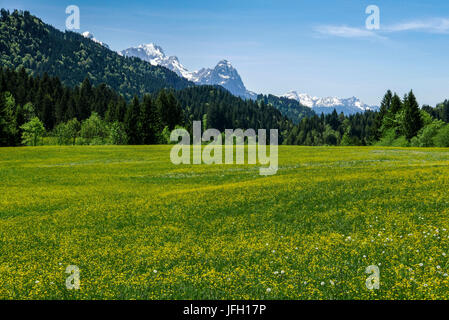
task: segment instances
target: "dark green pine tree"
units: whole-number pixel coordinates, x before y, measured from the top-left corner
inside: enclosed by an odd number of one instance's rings
[[[120,98],[116,106],[116,120],[120,122],[124,122],[125,117],[127,109],[126,101],[120,96]]]
[[[73,98],[73,96],[71,96],[68,101],[67,103],[67,107],[64,118],[65,120],[66,121],[71,119],[76,118],[76,104]]]
[[[381,136],[381,132],[380,132],[384,118],[390,110],[393,96],[392,91],[388,90],[383,99],[381,103],[380,109],[376,116],[375,121],[373,127],[373,135],[375,139],[375,140],[379,140]]]
[[[105,117],[105,121],[108,122],[112,122],[117,121],[117,108],[115,104],[111,101],[108,105],[107,112],[106,110]]]
[[[329,117],[329,121],[328,122],[333,130],[337,130],[340,125],[340,123],[337,111],[335,108]]]
[[[444,122],[449,123],[449,101],[447,100],[446,100],[438,107],[437,107],[439,110],[439,118],[444,121]]]
[[[423,125],[420,111],[418,103],[415,96],[411,90],[404,102],[404,109],[405,113],[404,118],[404,130],[406,138],[410,141],[414,137],[416,136]]]
[[[124,122],[125,122],[125,129],[128,136],[128,140],[129,144],[133,145],[137,145],[142,144],[142,134],[140,126],[140,122],[141,116],[140,111],[141,111],[139,99],[136,95],[127,109]]]
[[[90,100],[92,99],[93,93],[92,86],[88,78],[85,78],[81,86],[80,90],[80,94],[78,102],[77,112],[80,119],[80,120],[84,120],[88,118],[90,115],[92,110],[91,109],[90,104],[91,106]]]
[[[143,99],[141,117],[142,143],[146,145],[157,144],[157,134],[160,129],[160,125],[158,125],[159,119],[153,103],[152,99],[150,95],[145,95]]]
[[[64,92],[60,98],[60,100],[56,103],[55,108],[55,118],[56,123],[64,122],[69,120],[65,118],[68,101],[69,97],[69,93],[67,89],[65,89]]]
[[[173,130],[176,125],[184,125],[184,117],[182,109],[179,103],[174,95],[172,91],[170,91],[168,95],[168,101],[172,115],[170,118],[171,120],[169,123],[169,128]]]
[[[41,82],[38,82],[37,85],[37,91],[34,97],[33,104],[35,106],[36,110],[36,114],[39,118],[42,114],[42,109],[44,97],[45,95],[41,85]]]
[[[49,130],[53,129],[55,122],[54,123],[55,120],[53,110],[53,102],[50,96],[47,94],[46,96],[45,94],[42,104],[42,110],[41,119],[46,129]]]
[[[396,127],[396,131],[398,131],[396,120],[396,116],[403,108],[403,103],[400,97],[395,93],[394,94],[391,100],[390,108],[387,113],[383,118],[381,130],[382,128],[383,132],[380,132],[380,136],[382,136],[388,130]]]
[[[389,110],[390,115],[396,115],[402,108],[402,103],[400,97],[395,93],[392,98],[391,100],[390,111]]]
[[[167,93],[166,89],[162,89],[158,95],[156,102],[157,109],[163,126],[167,126],[171,131],[176,127],[174,126],[183,124],[183,115],[182,110],[177,100],[172,92]]]
[[[219,107],[217,104],[213,104],[208,107],[207,114],[207,124],[208,128],[214,128],[219,130],[223,130],[223,126],[222,122],[223,118],[221,115]]]
[[[24,85],[27,78],[28,77],[24,68],[22,66],[19,71],[18,78],[18,85],[16,90],[15,97],[17,102],[23,104],[26,98],[26,91]]]
[[[5,108],[4,97],[3,92],[0,92],[0,142],[0,146],[6,146],[10,145],[8,129],[8,122],[7,118],[5,114]]]

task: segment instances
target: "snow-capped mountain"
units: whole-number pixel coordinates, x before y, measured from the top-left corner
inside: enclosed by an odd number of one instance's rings
[[[109,49],[110,49],[108,45],[96,39],[92,33],[88,31],[87,31],[83,33],[82,32],[82,36],[84,36],[84,37],[93,41]]]
[[[236,69],[232,66],[230,62],[226,60],[223,60],[218,63],[214,69],[202,69],[198,71],[193,72],[191,79],[194,83],[205,85],[219,85],[225,88],[233,94],[247,99],[255,99],[258,95],[247,90],[239,74]]]
[[[347,115],[364,112],[368,110],[376,111],[379,108],[376,106],[370,106],[364,103],[359,99],[357,97],[345,98],[330,97],[324,98],[315,97],[304,93],[299,94],[295,91],[291,91],[282,96],[284,97],[298,101],[303,105],[312,108],[317,114],[326,113],[332,113],[334,109],[339,113],[342,112]]]
[[[141,59],[150,63],[155,66],[162,66],[167,68],[176,73],[180,76],[185,78],[191,80],[192,76],[190,72],[181,64],[176,56],[166,56],[166,55],[161,47],[151,43],[150,44],[140,45],[134,48],[129,48],[119,52],[119,54],[128,57],[137,57]]]
[[[151,43],[150,44],[140,45],[137,47],[126,49],[118,53],[127,57],[137,57],[154,65],[163,66],[183,77],[199,85],[220,85],[235,95],[248,99],[254,99],[258,96],[256,94],[247,90],[240,76],[235,68],[226,60],[220,61],[214,69],[202,69],[197,71],[191,72],[179,62],[179,59],[175,56],[167,56],[161,47]]]
[[[229,61],[225,60],[220,61],[213,69],[209,68],[203,68],[197,71],[191,72],[182,64],[176,56],[167,56],[162,48],[153,43],[140,45],[123,50],[118,54],[127,57],[137,57],[154,65],[165,67],[188,80],[200,85],[220,85],[229,91],[234,95],[247,99],[257,99],[257,94],[247,90],[237,70],[233,67]],[[345,99],[333,97],[323,98],[314,97],[307,94],[299,94],[294,90],[282,96],[299,102],[303,105],[309,107],[319,114],[324,113],[331,113],[335,108],[338,113],[342,112],[347,115],[368,110],[377,110],[378,106],[370,106],[365,104],[355,97]],[[92,35],[92,39],[95,40]]]

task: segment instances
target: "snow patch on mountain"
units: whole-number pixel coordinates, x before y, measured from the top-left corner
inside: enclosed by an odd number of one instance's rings
[[[83,33],[82,32],[82,36],[95,42],[107,48],[108,49],[110,49],[108,45],[96,39],[92,33],[88,31],[87,31]]]
[[[291,91],[286,94],[282,96],[291,99],[295,100],[308,107],[312,108],[317,114],[323,113],[327,114],[332,113],[334,109],[339,113],[342,112],[346,115],[349,115],[357,113],[362,113],[369,110],[374,111],[378,110],[380,108],[377,106],[371,106],[364,103],[357,97],[346,98],[342,98],[332,97],[321,98],[303,93],[299,93],[295,91]]]
[[[209,85],[219,85],[225,88],[233,94],[242,97],[246,99],[257,99],[257,94],[247,90],[238,72],[232,65],[228,60],[222,60],[216,65],[214,69],[203,69],[196,71],[192,73],[192,81],[198,84]]]
[[[185,78],[191,81],[191,73],[181,64],[176,56],[167,56],[162,48],[152,43],[148,44],[140,45],[137,47],[129,48],[118,53],[123,56],[128,57],[136,57],[148,62],[155,66],[163,66],[176,73],[180,76]]]

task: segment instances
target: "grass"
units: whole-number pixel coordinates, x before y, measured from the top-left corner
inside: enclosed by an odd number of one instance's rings
[[[258,165],[171,165],[169,146],[65,147],[0,148],[0,299],[445,299],[449,298],[449,178],[449,149],[412,149],[369,147],[279,147],[279,174],[267,177],[259,176]],[[80,267],[81,290],[67,290],[65,269],[69,264]],[[364,271],[371,264],[380,268],[380,290],[368,290],[364,284],[369,275]]]

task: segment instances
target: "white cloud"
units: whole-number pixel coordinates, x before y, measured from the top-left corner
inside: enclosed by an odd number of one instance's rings
[[[401,23],[384,27],[385,31],[390,32],[418,31],[432,33],[449,33],[449,19],[443,18],[435,18],[430,20],[420,21],[413,21]]]
[[[316,27],[316,31],[322,34],[340,37],[349,38],[384,38],[377,33],[367,29],[361,28],[357,28],[345,26],[339,26],[326,25],[322,26]]]
[[[442,34],[449,34],[449,19],[445,18],[434,18],[427,20],[416,20],[390,25],[382,25],[381,23],[380,30],[375,31],[364,28],[360,28],[344,26],[330,25],[324,25],[316,27],[315,31],[324,35],[348,38],[369,38],[386,39],[385,34],[410,31],[427,33]]]

